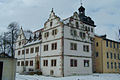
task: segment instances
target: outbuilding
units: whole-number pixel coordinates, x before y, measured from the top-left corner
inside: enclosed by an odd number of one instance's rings
[[[15,80],[16,72],[16,63],[17,59],[13,58],[12,58],[8,55],[4,53],[1,53],[0,56],[0,80]]]

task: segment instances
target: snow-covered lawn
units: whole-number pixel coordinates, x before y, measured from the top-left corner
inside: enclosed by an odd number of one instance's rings
[[[16,80],[120,80],[120,74],[97,74],[87,75],[75,76],[63,77],[59,78],[51,77],[41,76],[35,75],[31,76],[33,75],[22,75],[16,74]]]

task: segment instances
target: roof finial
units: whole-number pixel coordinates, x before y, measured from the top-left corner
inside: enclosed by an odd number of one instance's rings
[[[81,6],[82,6],[83,2],[82,4],[82,0],[80,0]]]
[[[53,12],[53,7],[52,10],[51,12]]]

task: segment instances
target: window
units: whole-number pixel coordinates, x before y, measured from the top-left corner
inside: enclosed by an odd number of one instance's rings
[[[110,42],[110,48],[112,48],[112,42]]]
[[[26,54],[30,53],[29,52],[29,49],[26,49]]]
[[[21,66],[24,66],[24,61],[21,61]]]
[[[34,53],[34,48],[31,48],[31,51],[29,52]]]
[[[117,47],[119,50],[119,43],[117,43]]]
[[[18,52],[18,55],[20,55],[20,49]]]
[[[35,47],[35,52],[39,52],[39,46],[37,47]]]
[[[88,31],[90,31],[90,27],[88,27]]]
[[[20,38],[21,40],[21,36],[20,34]]]
[[[111,69],[113,69],[113,62],[111,62]]]
[[[85,33],[81,32],[80,31],[79,36],[83,39],[85,39],[86,36]]]
[[[71,59],[70,62],[70,66],[73,67],[77,67],[77,60],[75,59]]]
[[[107,58],[109,58],[109,55],[107,51],[106,56],[107,54]]]
[[[73,36],[77,36],[77,31],[73,29],[71,29],[71,35]]]
[[[114,59],[116,59],[116,54],[114,52]]]
[[[23,49],[22,51],[22,55],[24,55],[25,51]]]
[[[87,31],[87,26],[85,26],[85,31]]]
[[[48,66],[48,60],[43,60],[43,66]]]
[[[73,50],[77,50],[77,44],[75,43],[70,43],[70,49]]]
[[[115,61],[114,66],[115,64],[115,69],[117,69],[117,65]]]
[[[52,43],[51,48],[53,49],[51,50],[56,50],[57,48],[57,43]]]
[[[52,35],[56,35],[57,33],[57,29],[53,30],[52,31]]]
[[[19,47],[21,44],[21,42],[19,42]]]
[[[107,62],[107,67],[109,70],[109,62]]]
[[[30,66],[33,66],[33,61],[31,59],[30,64]]]
[[[53,22],[52,24],[52,20],[50,23],[50,26],[52,26]]]
[[[44,45],[44,49],[43,47],[44,51],[48,51],[48,45]]]
[[[83,45],[83,51],[88,52],[89,52],[89,45]]]
[[[77,36],[77,32],[78,31],[74,30],[74,36]]]
[[[51,66],[56,66],[57,62],[56,64],[56,60],[51,60]]]
[[[106,47],[108,47],[108,40],[106,40]]]
[[[25,65],[28,66],[28,61],[25,61]]]
[[[34,71],[34,69],[30,68],[29,67],[29,71]]]
[[[17,64],[17,66],[20,66],[20,61],[18,61]]]
[[[113,46],[115,49],[115,42],[113,42]]]
[[[98,47],[98,42],[96,42],[96,46]]]
[[[44,33],[44,36],[45,38],[49,37],[49,32],[45,32],[47,33]]]
[[[87,37],[86,36],[84,32],[83,34],[83,38]]]
[[[91,28],[91,32],[93,32],[93,28]]]
[[[111,60],[112,58],[112,52],[111,54]]]
[[[76,24],[76,28],[79,28],[79,25],[77,21]]]
[[[119,54],[118,52],[118,59],[120,59]]]
[[[84,60],[84,67],[89,67],[89,60]]]
[[[120,70],[120,63],[118,63],[119,67]]]
[[[22,41],[22,44],[26,43],[24,42],[26,41]]]
[[[99,55],[97,51],[96,53],[96,57],[100,56]]]
[[[79,33],[79,34],[82,39],[82,32]]]

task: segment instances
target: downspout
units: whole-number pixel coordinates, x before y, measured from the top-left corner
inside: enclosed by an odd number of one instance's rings
[[[41,70],[41,46],[42,40],[40,43],[40,72]]]
[[[101,58],[102,68],[102,74],[103,72],[103,48],[102,41],[104,40],[101,40],[101,54],[102,60]]]
[[[25,58],[25,47],[23,45],[24,51],[24,66],[23,71],[25,72],[26,71],[26,67]]]
[[[64,78],[64,24],[62,22],[62,75]]]

